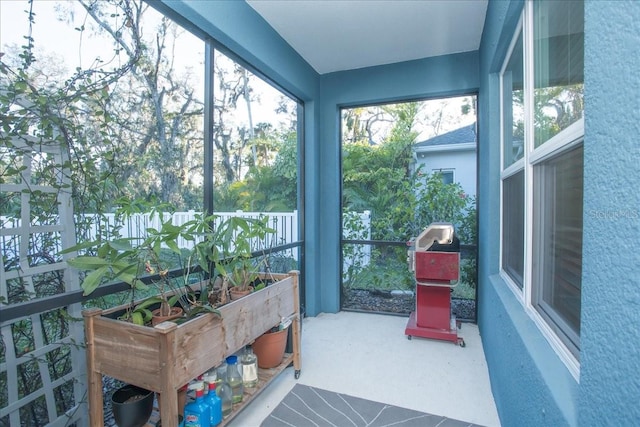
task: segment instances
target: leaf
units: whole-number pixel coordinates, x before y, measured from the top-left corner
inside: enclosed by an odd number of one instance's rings
[[[162,298],[155,296],[154,297],[150,297],[146,299],[142,302],[136,306],[136,310],[141,310],[146,308],[152,305],[157,304],[162,302]]]
[[[133,249],[132,245],[131,244],[131,239],[117,239],[110,242],[109,241],[109,246],[114,249],[120,251],[128,251]]]
[[[102,267],[97,269],[86,275],[84,280],[82,284],[83,292],[84,296],[90,295],[100,284],[104,276],[108,271],[108,267]]]
[[[123,271],[114,276],[117,278],[128,284],[138,290],[147,290],[148,288],[145,284],[138,280],[136,280],[136,276],[132,274]]]
[[[180,297],[180,295],[173,295],[168,301],[169,306],[173,306],[172,307],[176,304]]]
[[[190,312],[189,313],[189,317],[193,317],[201,313],[213,313],[221,317],[221,313],[219,310],[208,305],[199,305],[197,306],[192,308]]]
[[[135,282],[132,280],[133,283],[130,283],[135,290],[145,291],[149,289],[149,286],[148,286],[143,282],[139,280],[135,280]]]
[[[138,312],[133,312],[131,316],[132,322],[132,323],[143,326],[144,324],[144,319],[142,313]]]
[[[180,250],[175,241],[171,240],[168,240],[165,242],[170,249],[174,252],[179,254],[181,253]]]
[[[87,270],[94,270],[100,268],[109,266],[109,262],[99,257],[91,256],[81,256],[74,258],[67,261],[69,265],[78,269]]]
[[[106,258],[109,254],[110,250],[110,248],[108,244],[106,244],[101,246],[97,249],[97,253],[98,257]]]

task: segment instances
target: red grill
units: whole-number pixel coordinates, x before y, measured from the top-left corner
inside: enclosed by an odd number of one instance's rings
[[[455,234],[453,225],[448,223],[432,223],[409,245],[413,246],[409,251],[409,269],[415,273],[416,289],[416,310],[411,314],[404,333],[410,340],[413,336],[450,341],[464,346],[464,340],[458,336],[458,330],[459,324],[451,312],[451,289],[457,285],[460,274],[460,261],[459,242]]]

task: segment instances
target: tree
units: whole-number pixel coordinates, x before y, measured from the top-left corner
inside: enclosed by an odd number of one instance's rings
[[[76,207],[86,206],[94,211],[108,211],[110,201],[124,195],[134,198],[155,196],[182,208],[196,208],[202,205],[186,205],[201,199],[202,153],[202,101],[198,99],[202,92],[193,85],[193,72],[187,68],[180,73],[176,65],[176,43],[186,33],[173,22],[158,14],[141,1],[115,0],[99,2],[80,0],[58,11],[61,19],[73,26],[72,18],[85,13],[84,24],[77,28],[80,44],[84,38],[103,38],[111,44],[111,58],[108,50],[95,53],[96,57],[88,60],[89,67],[79,68],[67,79],[61,78],[66,69],[39,52],[36,40],[30,39],[19,54],[3,58],[4,79],[3,87],[20,89],[12,93],[13,99],[5,98],[5,107],[14,110],[32,123],[55,117],[64,143],[72,153]],[[42,108],[28,112],[14,107],[16,96],[25,96],[32,100],[47,99],[48,111]],[[37,23],[32,12],[29,16],[33,26]],[[25,127],[15,127],[16,131],[23,131]]]
[[[384,143],[374,146],[362,142],[358,143],[345,144],[343,158],[343,207],[348,210],[372,210],[373,239],[388,239],[396,226],[396,221],[391,219],[394,208],[398,201],[397,196],[410,174],[409,168],[412,158],[411,148],[417,134],[412,128],[418,109],[417,103],[406,103],[390,106],[385,106],[384,113],[393,118],[394,125]]]
[[[399,104],[375,107],[370,117],[380,113],[390,117],[393,124],[380,144],[370,144],[365,132],[359,132],[357,123],[368,114],[365,110],[342,116],[352,122],[345,126],[352,140],[343,142],[343,199],[344,237],[351,239],[364,239],[361,221],[353,212],[371,210],[371,240],[406,242],[420,234],[432,222],[450,222],[454,224],[458,235],[463,243],[475,244],[475,200],[467,197],[458,183],[444,184],[441,175],[425,173],[421,170],[413,171],[413,156],[412,147],[418,133],[414,130],[421,112],[418,102]],[[406,261],[406,249],[381,245],[373,246],[366,263],[362,262],[363,251],[359,245],[350,244],[343,247],[343,256],[347,263],[343,277],[343,285],[347,287],[361,286],[383,288],[390,286],[413,288],[413,281],[407,276]],[[463,268],[463,280],[473,286],[475,282],[475,260],[465,261]],[[434,125],[441,127],[440,121],[444,115],[443,103],[438,103]]]
[[[124,27],[116,28],[113,13],[113,5],[106,2],[93,2],[79,1],[93,19],[98,31],[103,31],[113,36],[114,49],[118,52],[125,52],[130,57],[140,51],[139,60],[134,62],[131,71],[110,88],[110,96],[101,108],[111,119],[112,139],[117,139],[118,143],[113,152],[113,162],[121,166],[118,181],[130,184],[124,190],[134,197],[154,195],[181,208],[186,208],[182,195],[197,190],[192,183],[193,176],[200,173],[202,166],[202,125],[203,103],[198,98],[201,89],[192,85],[193,73],[188,69],[180,74],[175,66],[176,42],[185,32],[172,21],[162,16],[151,33],[144,31],[145,25],[151,25],[153,21],[148,17],[148,6],[139,2],[130,1],[118,2],[126,17]]]

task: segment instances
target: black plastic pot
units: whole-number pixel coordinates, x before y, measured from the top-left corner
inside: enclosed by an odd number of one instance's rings
[[[145,425],[149,419],[153,410],[154,392],[132,385],[125,385],[114,392],[111,399],[112,410],[117,427],[141,427]]]

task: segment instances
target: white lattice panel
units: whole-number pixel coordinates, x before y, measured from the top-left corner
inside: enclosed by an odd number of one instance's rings
[[[67,266],[65,259],[73,254],[61,256],[57,253],[60,247],[66,248],[75,245],[75,232],[69,171],[63,167],[69,159],[65,147],[59,144],[30,137],[10,138],[2,134],[4,141],[10,140],[12,144],[10,155],[21,159],[22,170],[12,181],[0,184],[0,193],[5,199],[19,200],[20,221],[4,221],[0,230],[1,253],[0,264],[0,296],[11,305],[79,289],[78,277]],[[44,313],[40,313],[0,323],[0,332],[3,344],[0,356],[0,393],[7,397],[0,409],[0,424],[7,423],[12,426],[29,425],[87,425],[86,392],[86,372],[83,344],[83,329],[80,304],[65,307]]]

